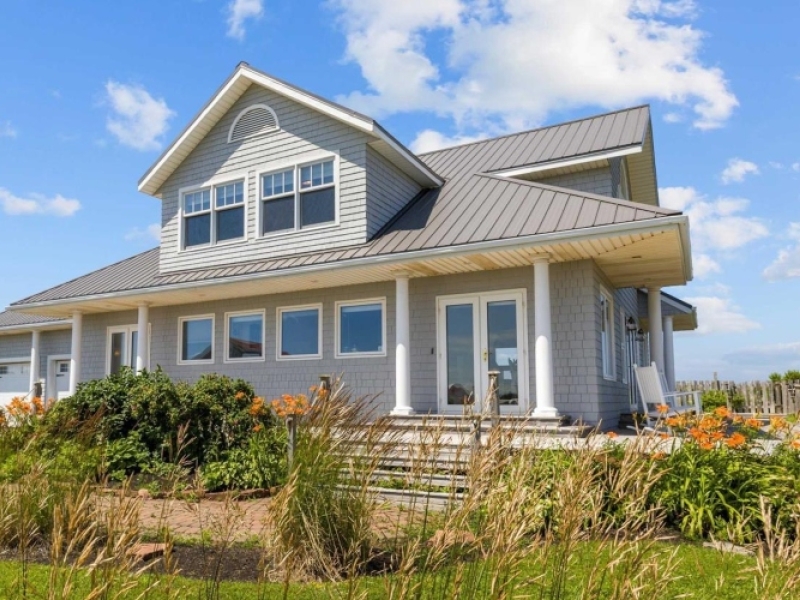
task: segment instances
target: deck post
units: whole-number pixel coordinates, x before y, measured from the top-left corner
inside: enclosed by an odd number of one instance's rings
[[[555,407],[554,396],[552,350],[552,326],[549,273],[549,257],[543,257],[533,260],[534,272],[534,303],[535,357],[536,406],[532,415],[539,417],[554,418],[558,416],[558,412]]]
[[[674,352],[674,344],[673,339],[674,325],[672,316],[663,316],[663,323],[664,349],[664,365],[665,377],[670,391],[676,391]]]
[[[146,303],[141,303],[138,307],[137,342],[136,361],[136,372],[140,373],[144,370],[149,368],[148,360],[149,354],[149,305]]]
[[[34,389],[40,378],[40,330],[34,329],[31,334],[30,367],[30,372],[29,391]]]
[[[664,343],[662,325],[661,294],[661,287],[648,287],[648,312],[649,332],[650,354],[651,361],[656,363],[659,372],[664,373],[665,368],[664,359]]]
[[[391,412],[392,415],[406,416],[414,414],[411,402],[410,385],[411,381],[410,372],[410,318],[409,295],[409,277],[407,273],[401,272],[396,275],[396,298],[395,309],[396,325],[395,329],[396,345],[395,362],[396,360],[395,405]]]
[[[77,389],[77,387],[81,365],[82,321],[83,314],[79,311],[74,311],[72,317],[71,354],[70,362],[69,383],[69,395],[74,395]]]

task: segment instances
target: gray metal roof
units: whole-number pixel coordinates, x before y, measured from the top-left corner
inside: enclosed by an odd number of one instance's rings
[[[219,267],[159,274],[159,248],[143,253],[16,302],[12,306],[166,286],[181,283],[224,279],[228,277],[279,271],[302,265],[319,265],[351,259],[392,255],[421,250],[465,245],[617,224],[632,223],[681,214],[677,211],[542,184],[482,174],[473,174],[449,182],[441,188],[424,191],[371,240],[365,244],[333,250]]]
[[[29,325],[37,325],[47,323],[53,323],[65,320],[63,319],[9,311],[0,312],[0,329],[9,328],[14,328]]]
[[[420,155],[425,162],[441,176],[450,179],[478,172],[494,172],[626,148],[643,144],[646,135],[650,116],[648,106],[641,106],[533,130],[458,146]]]

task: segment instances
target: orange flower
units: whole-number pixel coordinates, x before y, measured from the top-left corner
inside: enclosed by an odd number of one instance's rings
[[[659,433],[658,435],[660,439],[665,440],[669,439],[669,434],[662,432],[663,433]]]
[[[777,416],[770,419],[770,425],[773,430],[782,431],[790,428],[789,423],[783,417]]]
[[[738,432],[734,432],[729,438],[725,440],[725,444],[730,448],[737,448],[743,446],[747,442],[747,438],[742,434]]]
[[[729,416],[730,412],[727,407],[724,406],[720,406],[714,410],[714,414],[718,417],[721,418],[725,418]]]
[[[800,438],[794,438],[790,444],[791,448],[796,450],[800,450]]]
[[[676,417],[670,417],[665,420],[665,424],[669,427],[676,428],[674,427],[679,427],[681,424],[680,420]]]
[[[707,442],[702,442],[700,445],[701,449],[706,450],[710,450],[714,448],[714,444],[710,442],[706,441]]]
[[[236,400],[241,400],[245,398],[246,396],[246,394],[242,391],[241,390],[236,392],[235,397]]]
[[[743,424],[744,423],[744,419],[742,416],[738,415],[734,415],[733,418],[733,423],[739,425]]]
[[[609,431],[608,433],[607,431],[607,437],[611,439],[614,439],[618,437],[618,435],[617,433],[613,431]]]
[[[258,423],[253,427],[253,431],[256,432],[256,433],[261,431],[263,427],[262,424]]]
[[[663,460],[666,456],[667,455],[663,452],[657,452],[652,455],[652,459],[658,461]]]
[[[745,420],[745,425],[750,428],[759,429],[762,425],[760,420],[755,418],[749,418]]]
[[[656,408],[658,412],[658,413],[663,415],[668,413],[670,409],[668,405],[664,404],[658,404]]]

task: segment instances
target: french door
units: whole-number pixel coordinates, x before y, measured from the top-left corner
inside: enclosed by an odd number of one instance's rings
[[[461,413],[466,405],[473,404],[476,411],[482,411],[489,387],[489,372],[498,372],[498,398],[501,412],[509,414],[526,413],[528,405],[527,325],[525,315],[525,290],[515,290],[468,295],[437,297],[437,328],[439,407],[441,413]]]

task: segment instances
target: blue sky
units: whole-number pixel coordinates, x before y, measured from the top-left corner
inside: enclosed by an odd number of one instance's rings
[[[0,306],[153,246],[160,203],[135,191],[139,177],[241,60],[300,86],[372,115],[410,147],[422,150],[646,102],[652,104],[661,203],[687,210],[691,217],[696,277],[689,287],[669,290],[698,305],[701,329],[676,336],[677,378],[760,378],[775,370],[800,367],[800,56],[795,50],[800,3],[784,0],[761,3],[738,0],[330,0],[326,2],[262,0],[140,0],[133,2],[5,0],[0,6],[0,21],[6,25],[0,46],[0,243],[5,261],[0,287]]]

